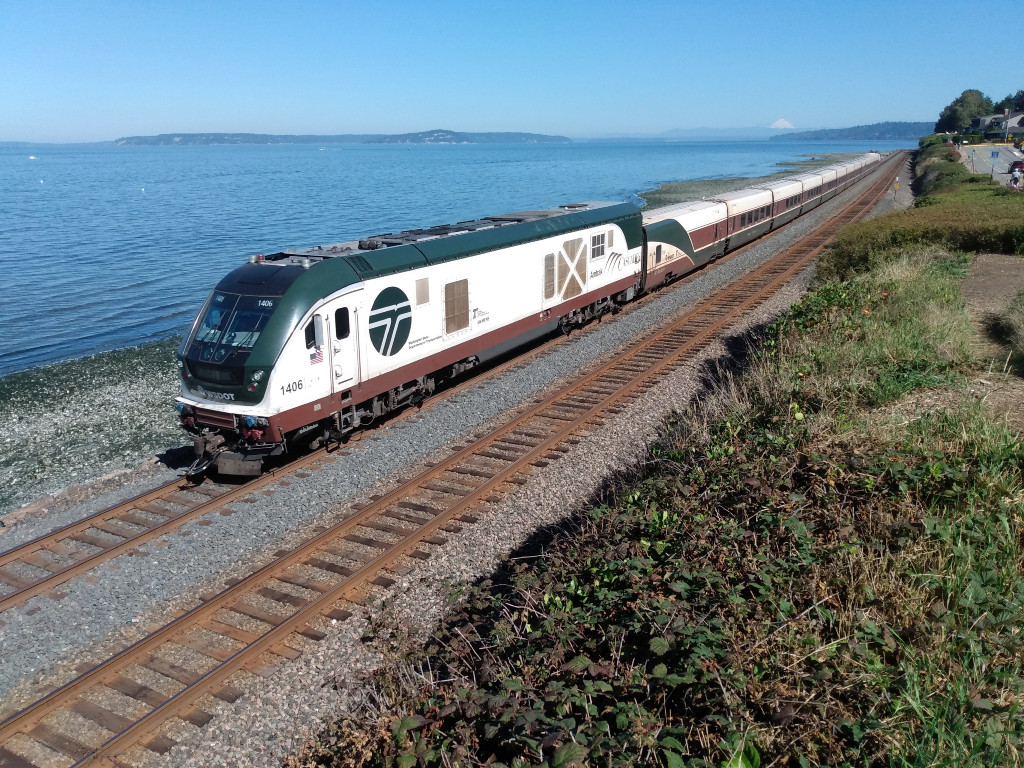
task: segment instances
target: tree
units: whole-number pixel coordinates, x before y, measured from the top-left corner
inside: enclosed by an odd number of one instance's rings
[[[1018,111],[1024,110],[1024,90],[1018,90],[1015,94],[1006,96],[1000,101],[994,105],[995,112],[1002,112],[1003,110]]]
[[[993,113],[994,109],[992,101],[980,91],[973,89],[966,90],[948,106],[943,109],[935,126],[935,133],[948,132],[958,132],[968,127],[972,118]]]

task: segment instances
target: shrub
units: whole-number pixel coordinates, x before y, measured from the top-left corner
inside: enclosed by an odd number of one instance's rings
[[[1024,254],[1024,196],[992,183],[986,175],[973,174],[960,162],[957,153],[939,143],[926,143],[917,158],[915,187],[920,195],[913,209],[895,212],[849,226],[843,230],[819,262],[818,275],[821,280],[844,280],[900,255],[910,246],[936,245],[953,252],[987,252]]]

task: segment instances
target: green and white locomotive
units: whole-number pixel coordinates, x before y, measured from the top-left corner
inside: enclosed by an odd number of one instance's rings
[[[182,425],[193,435],[198,459],[193,472],[214,464],[221,473],[240,475],[259,475],[263,458],[344,436],[384,414],[429,396],[440,383],[509,350],[556,330],[580,325],[636,296],[641,268],[642,235],[640,210],[628,203],[586,203],[498,216],[252,258],[219,281],[178,353],[183,391],[177,402]]]
[[[181,424],[193,437],[197,458],[189,472],[200,472],[212,465],[223,474],[258,476],[267,457],[340,439],[388,413],[429,396],[444,381],[523,344],[560,329],[568,331],[753,240],[821,204],[876,167],[881,156],[872,152],[854,160],[710,198],[643,212],[630,203],[582,203],[369,237],[355,241],[254,257],[219,281],[178,352],[183,394],[177,399]]]

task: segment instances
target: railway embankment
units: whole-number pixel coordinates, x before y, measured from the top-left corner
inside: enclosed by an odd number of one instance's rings
[[[802,300],[770,324],[732,340],[702,374],[705,395],[669,420],[635,466],[621,472],[567,521],[539,532],[489,578],[457,593],[441,626],[423,633],[379,617],[368,634],[383,659],[361,704],[326,726],[288,766],[501,764],[508,765],[711,765],[1016,764],[1024,761],[1024,650],[1019,629],[1024,618],[1024,416],[1024,197],[961,171],[943,147],[925,140],[916,163],[917,204],[850,227],[819,264],[818,281]]]

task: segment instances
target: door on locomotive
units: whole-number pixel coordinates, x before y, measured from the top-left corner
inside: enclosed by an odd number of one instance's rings
[[[325,324],[329,330],[330,341],[325,345],[330,355],[329,365],[333,375],[333,392],[337,393],[349,390],[359,381],[359,366],[357,322],[358,315],[355,306],[347,304],[334,308]]]

